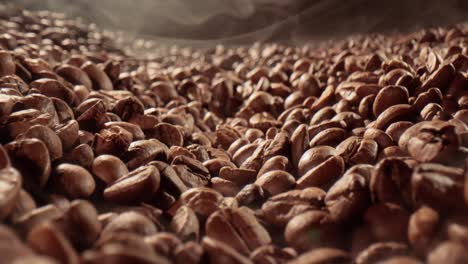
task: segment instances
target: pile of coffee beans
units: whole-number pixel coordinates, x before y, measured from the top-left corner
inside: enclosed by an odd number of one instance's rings
[[[403,34],[373,34],[295,47],[276,44],[255,44],[237,47],[217,47],[201,50],[176,47],[157,47],[143,56],[132,55],[136,46],[149,47],[145,41],[137,41],[133,47],[117,47],[118,35],[51,12],[34,12],[2,7],[0,16],[0,263],[41,264],[174,263],[178,264],[221,263],[249,264],[394,263],[468,263],[468,66],[468,25],[457,25]]]

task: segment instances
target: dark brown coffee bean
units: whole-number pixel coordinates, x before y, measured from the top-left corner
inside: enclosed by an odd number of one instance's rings
[[[398,143],[401,137],[407,129],[414,125],[412,124],[414,123],[407,121],[401,121],[393,123],[389,126],[388,127],[385,132],[387,134],[393,139],[393,141]]]
[[[53,219],[61,216],[63,212],[57,207],[55,205],[49,204],[50,205],[43,206],[32,210],[24,214],[14,221],[15,226],[17,227],[22,234],[27,234],[34,226],[43,222],[46,222]]]
[[[51,162],[46,145],[41,141],[37,139],[22,139],[24,140],[14,141],[4,146],[12,161],[13,166],[19,169],[23,178],[24,182],[30,181],[42,187],[46,184],[49,178],[51,170]]]
[[[394,145],[391,135],[390,135],[382,130],[371,128],[365,130],[363,137],[364,139],[368,139],[373,140],[378,144],[380,150],[388,147]]]
[[[142,140],[132,142],[124,156],[124,159],[129,170],[135,169],[153,160],[158,159],[163,161],[167,160],[169,150],[166,145],[157,140],[154,139]]]
[[[380,263],[380,262],[395,256],[400,256],[408,254],[409,252],[408,246],[402,243],[390,242],[384,242],[380,243],[374,243],[364,250],[357,256],[356,260],[356,264],[361,264]]]
[[[159,171],[156,167],[149,165],[145,166],[142,166],[132,171],[126,175],[120,178],[105,189],[103,195],[105,199],[112,201],[123,203],[128,203],[146,200],[156,193],[160,185],[160,176]]]
[[[412,168],[400,158],[385,158],[378,163],[375,168],[370,179],[370,189],[373,202],[389,202],[410,204],[412,200],[411,193],[411,184]]]
[[[79,124],[81,129],[94,132],[99,130],[105,122],[106,112],[107,108],[105,104],[102,100],[96,99],[88,99],[78,106],[75,112]],[[85,109],[80,109],[83,107]]]
[[[92,83],[90,79],[86,73],[84,71],[77,67],[70,65],[66,65],[66,64],[61,66],[56,69],[57,74],[58,74],[71,83],[75,85],[79,84],[84,85],[87,89],[91,90],[92,88]]]
[[[298,169],[299,175],[301,175],[297,182],[297,188],[302,189],[308,187],[329,187],[331,183],[343,173],[344,169],[344,160],[339,156],[334,148],[327,146],[318,146],[310,149],[303,154],[299,162]]]
[[[93,147],[97,155],[110,154],[114,155],[118,155],[126,150],[129,146],[133,139],[132,134],[126,130],[117,126],[115,126],[108,129],[104,129],[99,132],[95,134],[95,137],[93,143]]]
[[[62,83],[56,80],[48,78],[41,78],[30,83],[31,88],[37,89],[40,93],[46,96],[51,97],[57,98],[62,100],[68,104],[72,104],[75,100],[75,96],[72,89],[68,88]]]
[[[291,154],[292,164],[296,169],[297,167],[300,159],[302,155],[308,147],[309,141],[309,137],[306,125],[300,125],[294,132],[291,137]]]
[[[400,121],[412,121],[414,118],[414,111],[410,105],[406,104],[398,104],[390,107],[383,111],[377,118],[373,127],[374,128],[382,130],[386,129],[389,125],[395,122]]]
[[[68,196],[74,198],[84,198],[88,197],[94,193],[96,187],[95,182],[91,174],[87,170],[80,166],[69,164],[63,163],[56,167],[54,171],[54,180],[56,185]]]
[[[240,206],[245,205],[245,206],[256,207],[262,203],[267,196],[267,195],[263,189],[259,186],[255,184],[247,184],[236,194],[235,198]]]
[[[433,163],[427,163],[417,166],[415,169],[412,176],[412,184],[413,198],[416,204],[425,204],[439,210],[450,210],[456,208],[460,208],[464,207],[463,203],[460,203],[463,199],[464,178],[462,169],[455,168]]]
[[[370,202],[370,197],[369,193],[368,182],[365,177],[356,173],[347,173],[341,178],[335,182],[333,186],[329,189],[325,198],[325,205],[330,213],[330,217],[334,220],[340,222],[346,222],[360,216],[366,209]]]
[[[93,150],[91,146],[87,144],[80,144],[75,147],[66,153],[64,155],[61,161],[81,166],[86,168],[90,168],[94,159],[94,154]]]
[[[383,112],[390,107],[394,105],[401,104],[407,104],[408,102],[409,95],[408,91],[405,87],[401,86],[386,86],[380,90],[376,96],[373,106],[373,114],[377,117]]]
[[[334,248],[316,248],[300,255],[295,259],[287,263],[294,264],[335,264],[346,264],[353,263],[351,257],[347,252]]]
[[[170,256],[176,249],[182,245],[183,245],[183,243],[175,234],[166,232],[159,232],[157,233],[152,235],[146,236],[143,241],[147,244],[157,253],[164,256]]]
[[[256,263],[266,264],[269,263],[273,264],[280,263],[284,263],[295,258],[298,254],[293,250],[284,249],[273,245],[266,245],[258,248],[250,254],[250,259]]]
[[[310,142],[310,146],[313,147],[317,146],[326,145],[334,147],[335,146],[346,138],[346,134],[347,134],[345,130],[341,128],[329,128],[317,134]]]
[[[49,152],[51,160],[53,161],[57,159],[62,157],[63,153],[62,143],[59,137],[55,134],[53,130],[45,126],[40,125],[31,126],[23,135],[22,138],[36,138],[42,141],[46,146]]]
[[[60,124],[54,128],[55,132],[60,139],[62,143],[63,150],[66,150],[72,147],[78,139],[79,134],[78,136],[79,127],[78,122],[75,120],[69,120],[68,122]]]
[[[10,218],[12,222],[14,222],[22,216],[31,211],[37,208],[36,202],[34,200],[29,193],[23,190],[20,190],[15,203],[14,207],[11,212],[9,218]]]
[[[287,191],[295,185],[295,180],[293,176],[286,171],[278,170],[273,170],[259,176],[255,182],[255,184],[261,187],[269,193],[269,194],[274,195]]]
[[[277,170],[290,171],[290,163],[288,159],[284,156],[275,156],[265,161],[258,173],[258,175],[262,175],[270,171]]]
[[[356,136],[352,136],[347,139],[339,144],[336,148],[337,154],[343,157],[344,161],[352,165],[361,163],[372,164],[377,157],[378,148],[378,144],[373,140],[367,139],[363,139]]]
[[[93,85],[93,89],[98,90],[113,90],[114,88],[111,81],[104,71],[103,71],[93,63],[91,62],[86,62],[80,67],[88,76],[91,81],[92,81]]]
[[[293,190],[276,195],[270,198],[263,204],[262,209],[263,216],[267,222],[274,225],[283,226],[287,224],[290,220],[298,214],[311,210],[320,209],[323,205],[323,201],[325,197],[325,192],[319,188],[312,187],[301,190]]]
[[[409,139],[407,147],[409,153],[419,161],[423,162],[444,161],[456,151],[459,145],[459,140],[453,128],[455,127],[446,122],[440,121],[432,121],[424,124],[416,131],[416,135]],[[441,139],[443,136],[444,140]]]

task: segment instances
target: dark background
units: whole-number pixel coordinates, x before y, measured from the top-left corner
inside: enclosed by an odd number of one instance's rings
[[[126,31],[129,35],[142,36],[168,42],[188,44],[220,43],[233,44],[248,43],[254,41],[281,41],[297,43],[318,39],[338,37],[355,33],[381,32],[399,30],[407,31],[429,26],[444,25],[468,21],[468,0],[397,0],[389,1],[367,0],[171,0],[15,0],[7,2],[17,4],[30,9],[46,9],[63,12],[72,17],[79,16],[104,28],[116,29]]]

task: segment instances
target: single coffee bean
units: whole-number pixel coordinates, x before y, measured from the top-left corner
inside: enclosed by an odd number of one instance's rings
[[[194,211],[190,208],[186,206],[181,206],[176,212],[171,222],[170,226],[173,231],[177,236],[183,240],[193,240],[197,241],[199,237],[199,222],[197,217]]]
[[[218,192],[208,188],[204,187],[199,187],[197,188],[193,188],[185,192],[181,195],[181,199],[182,203],[194,210],[198,214],[202,216],[207,217],[214,211],[218,210],[223,200],[223,196]]]
[[[107,184],[111,184],[120,178],[128,174],[128,170],[124,163],[117,157],[110,155],[102,155],[95,158],[92,164],[92,173]]]
[[[54,180],[57,186],[68,196],[72,198],[85,198],[91,196],[94,192],[96,187],[95,182],[91,174],[87,170],[80,166],[69,164],[63,163],[56,167],[54,171]]]
[[[262,210],[263,216],[268,223],[279,226],[284,226],[294,217],[298,214],[311,210],[316,210],[322,207],[325,196],[325,192],[318,188],[311,187],[301,190],[292,190],[278,194],[268,199],[262,206]]]
[[[139,213],[130,211],[131,212],[126,212],[119,215],[103,228],[101,235],[103,238],[107,237],[111,237],[114,233],[127,232],[137,234],[143,236],[148,236],[154,234],[158,231],[157,228],[152,221],[148,218]]]
[[[159,189],[160,183],[160,176],[159,171],[155,166],[147,165],[134,170],[115,181],[105,189],[103,195],[105,199],[112,201],[124,203],[128,203],[147,200]]]
[[[269,193],[269,194],[274,195],[281,193],[288,190],[294,186],[295,180],[293,176],[287,172],[280,170],[274,170],[266,173],[258,177],[255,183],[261,187]]]
[[[316,248],[306,252],[300,255],[295,259],[287,263],[296,264],[317,264],[321,263],[326,264],[336,263],[337,264],[346,264],[353,263],[351,257],[347,252],[334,248]]]
[[[357,256],[356,260],[356,264],[367,264],[380,262],[395,256],[400,256],[408,254],[409,252],[408,246],[402,243],[390,242],[383,242],[381,243],[374,243],[364,250]]]
[[[434,241],[434,236],[435,236],[440,223],[440,217],[438,212],[429,207],[423,206],[413,213],[410,218],[408,226],[408,239],[412,246],[417,250],[421,252],[426,252]]]

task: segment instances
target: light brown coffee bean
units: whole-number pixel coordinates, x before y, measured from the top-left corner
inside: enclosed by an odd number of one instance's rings
[[[223,196],[218,192],[208,188],[204,187],[200,187],[196,188],[193,188],[185,192],[181,195],[181,199],[182,203],[194,210],[198,214],[202,216],[208,217],[211,213],[219,209],[220,206],[223,201]]]
[[[268,192],[269,194],[274,195],[287,191],[295,185],[295,180],[293,176],[286,171],[278,170],[273,170],[259,176],[255,182],[258,185]]]
[[[316,248],[306,252],[300,255],[295,259],[287,263],[294,264],[329,264],[333,263],[340,264],[346,264],[353,263],[351,257],[347,252],[334,248]]]
[[[92,173],[107,184],[110,184],[129,173],[125,164],[117,157],[110,155],[100,155],[93,160],[92,167]]]
[[[448,263],[452,264],[459,263],[463,263],[468,261],[468,254],[465,249],[463,245],[458,243],[446,241],[441,243],[432,251],[428,254],[427,259],[427,264],[444,263]]]
[[[171,221],[170,225],[172,230],[177,236],[183,240],[193,240],[197,241],[199,237],[199,222],[197,217],[194,211],[190,208],[186,206],[181,206],[176,212],[174,216]]]
[[[19,171],[14,168],[10,167],[8,168],[0,169],[0,219],[3,219],[9,215],[15,208],[16,203],[19,202],[19,198],[22,182],[22,177]]]
[[[356,260],[356,264],[367,264],[380,262],[395,256],[400,256],[408,254],[409,252],[408,246],[402,243],[390,242],[383,242],[381,243],[374,243],[364,250],[357,256]]]

